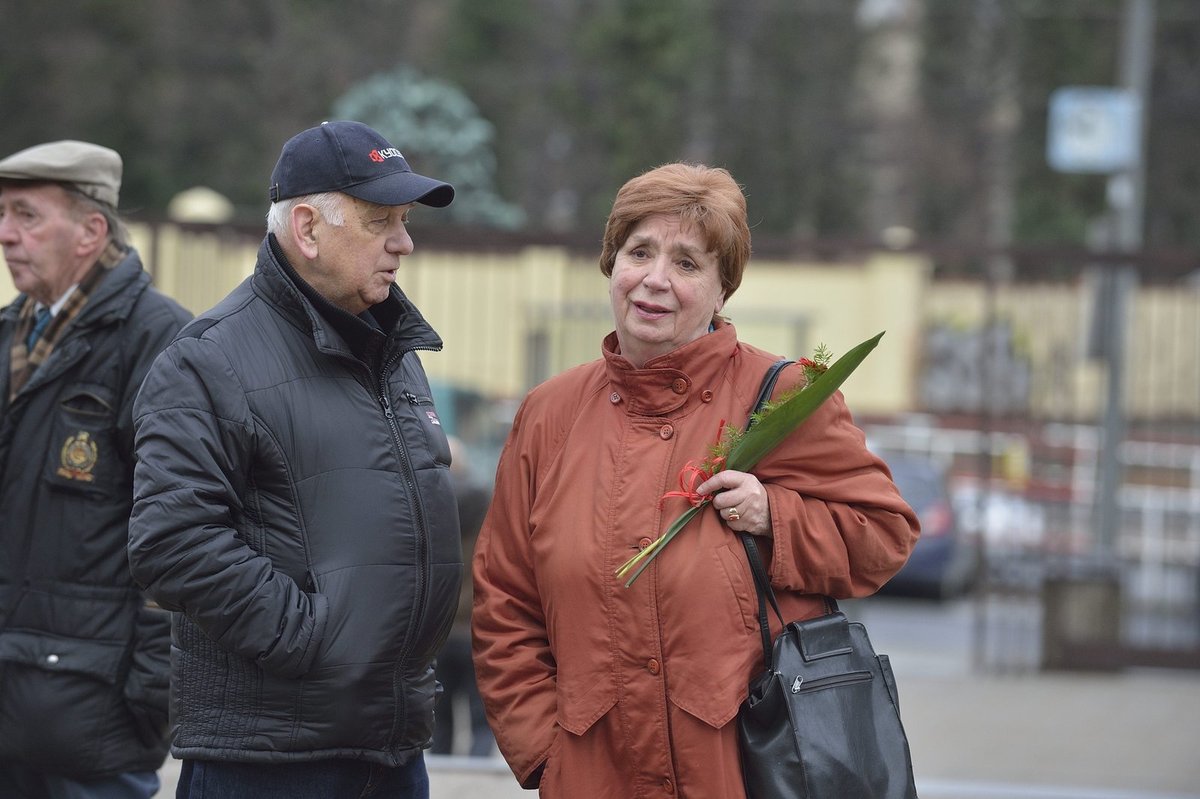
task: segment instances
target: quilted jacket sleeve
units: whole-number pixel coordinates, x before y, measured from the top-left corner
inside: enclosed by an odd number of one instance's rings
[[[246,496],[248,467],[256,456],[255,426],[239,381],[217,345],[185,334],[156,360],[135,402],[135,502],[130,524],[129,557],[133,576],[162,607],[184,613],[222,647],[283,676],[299,676],[311,666],[327,615],[324,597],[303,591],[291,578],[274,570],[269,559],[251,549],[235,528],[235,519],[243,518],[242,497]]]

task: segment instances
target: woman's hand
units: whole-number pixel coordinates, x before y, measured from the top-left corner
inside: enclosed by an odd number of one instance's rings
[[[768,496],[764,486],[753,474],[731,470],[725,470],[718,473],[697,487],[699,495],[715,494],[712,504],[722,519],[732,530],[759,535],[770,535],[772,530]]]

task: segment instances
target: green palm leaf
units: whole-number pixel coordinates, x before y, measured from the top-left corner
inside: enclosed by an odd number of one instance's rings
[[[885,333],[881,333],[853,348],[835,362],[822,374],[809,384],[773,409],[747,431],[734,446],[727,461],[726,468],[741,471],[751,471],[754,466],[788,436],[833,394],[876,346]]]
[[[885,333],[881,332],[850,350],[809,383],[771,407],[734,444],[723,467],[748,472],[766,455],[793,432],[833,394],[876,346]],[[662,550],[699,512],[711,502],[710,497],[697,505],[690,507],[675,520],[663,535],[620,567],[615,574],[620,578],[629,577],[624,586],[630,587]]]

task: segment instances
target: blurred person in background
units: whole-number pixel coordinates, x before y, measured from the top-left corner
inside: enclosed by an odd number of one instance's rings
[[[131,579],[126,552],[134,467],[132,408],[134,396],[153,359],[191,317],[188,311],[153,288],[116,212],[123,166],[118,152],[80,141],[58,141],[27,148],[0,161],[0,244],[18,296],[0,315],[0,796],[64,799],[148,799],[159,789],[157,771],[166,756],[169,620],[165,611],[149,606]]]
[[[756,593],[739,532],[760,536],[772,585],[788,620],[824,613],[823,594],[842,599],[872,594],[902,566],[918,535],[917,519],[900,496],[883,462],[870,453],[839,392],[834,395],[797,431],[760,462],[753,474],[722,470],[695,488],[716,498],[628,589],[614,572],[688,506],[682,498],[664,501],[690,460],[702,460],[723,423],[744,425],[765,373],[778,357],[741,341],[720,311],[741,282],[751,248],[744,195],[726,170],[672,163],[632,179],[619,191],[605,229],[600,265],[607,278],[615,329],[603,341],[601,358],[554,377],[530,391],[518,412],[498,467],[495,494],[474,554],[474,654],[480,687],[499,747],[521,785],[546,797],[736,799],[744,796],[735,720],[751,677],[763,668]],[[781,375],[777,395],[802,381],[802,367],[794,363]]]
[[[472,582],[464,578],[457,612],[450,635],[437,658],[436,675],[443,688],[435,704],[435,723],[432,753],[447,755],[454,754],[457,725],[455,717],[455,707],[460,701],[466,708],[468,725],[467,754],[473,757],[487,757],[493,755],[495,744],[478,690],[471,654],[470,619],[472,600]],[[450,439],[452,458],[451,472],[459,513],[464,564],[469,562],[492,493],[472,479],[466,446],[453,435]]]
[[[183,331],[155,362],[135,404],[137,466],[128,555],[135,577],[173,616],[172,753],[183,761],[177,796],[193,799],[335,799],[364,796],[425,799],[430,789],[422,750],[431,744],[435,690],[433,660],[450,630],[462,579],[460,535],[448,444],[417,352],[442,349],[441,339],[395,283],[400,262],[414,250],[407,224],[416,204],[444,208],[455,196],[451,185],[414,173],[399,150],[376,131],[358,122],[335,120],[301,132],[285,143],[271,177],[267,229],[252,276]]]

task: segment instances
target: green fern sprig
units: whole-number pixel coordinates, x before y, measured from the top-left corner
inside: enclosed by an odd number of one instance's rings
[[[777,399],[766,401],[759,410],[751,414],[750,421],[750,426],[757,424],[772,413],[789,402],[827,371],[832,357],[832,352],[822,343],[817,346],[812,358],[802,358],[798,361],[802,368],[805,381],[786,391]],[[743,436],[745,431],[739,431]]]
[[[710,475],[715,473],[723,468],[730,452],[746,433],[743,429],[727,424],[722,428],[719,438],[709,446],[707,455],[700,467]]]

